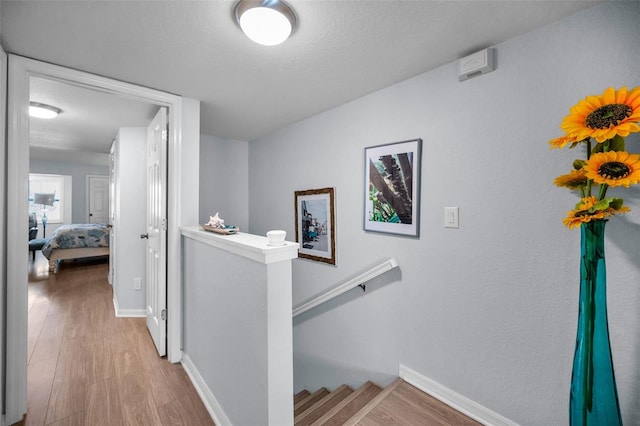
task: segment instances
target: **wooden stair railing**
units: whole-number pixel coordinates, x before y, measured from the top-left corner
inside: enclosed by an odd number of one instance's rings
[[[432,425],[481,425],[479,423],[402,380],[399,378],[383,389],[371,381],[354,390],[344,384],[333,391],[322,388],[313,393],[304,390],[294,395],[294,426],[383,426],[391,424]]]

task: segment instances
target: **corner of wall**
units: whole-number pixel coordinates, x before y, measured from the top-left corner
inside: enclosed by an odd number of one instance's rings
[[[498,414],[468,398],[440,384],[417,372],[401,364],[400,363],[398,376],[408,383],[460,412],[485,425],[502,426],[518,426],[518,424]]]
[[[207,410],[214,421],[215,425],[226,426],[232,424],[220,404],[217,400],[188,355],[184,354],[181,361],[183,367],[190,379]]]

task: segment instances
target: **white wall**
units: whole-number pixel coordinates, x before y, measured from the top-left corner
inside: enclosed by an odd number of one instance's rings
[[[248,143],[243,141],[227,140],[213,136],[201,135],[200,144],[200,199],[199,216],[200,224],[208,222],[209,216],[213,216],[217,211],[224,220],[225,224],[239,226],[241,230],[247,230],[249,221],[248,202]]]
[[[121,128],[116,139],[115,151],[116,187],[114,200],[115,214],[111,238],[114,243],[113,270],[115,275],[113,279],[114,297],[119,315],[126,316],[144,315],[146,311],[146,241],[139,237],[146,232],[147,159],[146,154],[146,146],[147,128]],[[134,279],[139,277],[143,283],[140,290],[134,290]]]
[[[51,161],[30,158],[30,173],[55,174],[72,176],[72,223],[87,223],[86,175],[96,175],[109,176],[108,166],[104,166],[91,164]],[[51,236],[48,226],[47,234]]]
[[[370,379],[386,384],[397,374],[400,363],[516,422],[526,425],[567,424],[570,377],[576,330],[579,271],[579,231],[564,229],[561,220],[578,198],[552,184],[554,177],[568,172],[576,151],[549,151],[548,140],[561,135],[559,125],[569,108],[587,95],[601,93],[606,87],[640,86],[640,2],[608,2],[496,46],[497,71],[463,82],[457,82],[457,63],[451,63],[283,129],[249,144],[250,233],[262,234],[276,225],[294,235],[293,191],[331,186],[336,188],[336,267],[301,259],[294,261],[294,305],[382,257],[393,256],[399,261],[399,270],[371,282],[365,295],[359,289],[299,318],[294,327],[295,390],[348,383],[357,386]],[[634,211],[630,216],[610,220],[607,233],[610,329],[624,423],[640,424],[640,368],[640,326],[637,320],[640,314],[640,201],[637,187],[622,194]],[[424,138],[421,195],[421,235],[418,240],[363,232],[363,147],[414,138]],[[460,207],[460,230],[443,228],[443,206]],[[636,135],[628,141],[630,150],[640,152],[640,139]]]

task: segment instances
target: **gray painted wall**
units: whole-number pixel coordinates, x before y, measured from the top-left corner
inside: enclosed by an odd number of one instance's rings
[[[147,206],[146,202],[147,192],[147,152],[146,148],[147,138],[147,128],[143,127],[120,128],[115,143],[115,150],[116,188],[114,196],[114,215],[113,228],[111,233],[113,272],[116,278],[113,280],[114,296],[120,314],[124,316],[145,314],[146,310],[147,283],[146,278],[146,241],[139,237],[147,231],[146,218]],[[134,290],[134,283],[136,278],[141,278],[141,290]]]
[[[267,388],[268,384],[267,355],[267,265],[201,243],[189,238],[183,238],[184,260],[183,282],[188,283],[184,287],[184,353],[188,355],[233,425],[262,425],[267,423],[268,413]],[[211,259],[216,259],[216,264],[228,265],[230,267],[212,269],[202,265],[212,265]],[[237,270],[242,270],[242,280],[238,280]]]
[[[72,176],[72,223],[87,223],[86,212],[87,207],[86,202],[86,175],[96,175],[109,176],[108,166],[78,163],[50,161],[38,159],[30,159],[30,173],[53,174],[68,175]]]
[[[377,259],[393,255],[401,268],[370,283],[365,295],[358,289],[296,320],[294,331],[295,387],[313,389],[345,383],[358,386],[370,378],[386,385],[397,374],[400,363],[524,426],[568,423],[569,388],[576,329],[579,270],[579,231],[565,229],[561,221],[578,197],[552,185],[554,177],[568,172],[576,151],[549,151],[548,140],[561,135],[559,125],[571,106],[589,94],[600,94],[606,87],[640,86],[640,2],[608,2],[496,46],[497,71],[458,83],[456,62],[451,63],[303,121],[249,144],[250,232],[262,234],[276,225],[294,235],[293,191],[331,186],[336,188],[337,266],[299,259],[294,262],[294,305],[344,279]],[[634,213],[609,221],[607,236],[610,329],[623,419],[626,424],[640,424],[640,372],[637,361],[640,357],[640,245],[639,192],[636,188],[619,192]],[[421,196],[421,235],[418,240],[363,232],[363,147],[417,138],[424,138]],[[444,229],[443,206],[460,207],[460,229]],[[627,140],[630,150],[640,152],[640,139],[637,134]]]
[[[208,222],[209,216],[213,216],[217,211],[224,220],[225,224],[239,226],[242,231],[248,229],[249,218],[248,205],[248,157],[249,147],[247,142],[226,140],[213,136],[201,135],[200,144],[200,199],[199,216],[200,224]]]

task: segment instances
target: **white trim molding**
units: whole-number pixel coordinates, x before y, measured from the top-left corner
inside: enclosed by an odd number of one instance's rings
[[[146,309],[123,309],[119,308],[118,302],[115,296],[113,298],[113,302],[115,314],[116,317],[146,317]]]
[[[7,129],[8,138],[7,143],[7,245],[6,334],[6,372],[5,419],[9,425],[21,420],[27,411],[27,353],[28,291],[27,283],[28,271],[28,252],[24,249],[24,238],[22,230],[28,223],[28,190],[29,156],[28,148],[29,122],[27,113],[29,98],[29,77],[24,64],[9,54],[9,88],[8,92]]]
[[[216,425],[222,426],[233,425],[218,402],[188,355],[183,354],[181,364],[186,372],[210,415]]]
[[[299,244],[294,242],[286,241],[280,246],[269,246],[267,237],[246,233],[239,233],[231,235],[223,235],[205,231],[196,226],[184,226],[180,228],[183,235],[204,244],[224,250],[250,259],[265,264],[270,264],[292,259],[297,258],[298,252]]]
[[[7,98],[7,84],[8,64],[7,55],[0,43],[0,100],[0,144],[6,148],[0,149],[0,163],[6,170],[7,166],[6,156],[7,136],[6,130],[7,126],[6,120],[7,116],[6,112]],[[0,241],[6,241],[7,217],[5,213],[7,207],[5,201],[7,196],[6,187],[7,189],[5,172],[0,175]],[[6,343],[4,335],[0,339],[0,402],[4,407],[5,397],[5,380],[6,374],[4,368],[5,365]],[[0,281],[0,319],[0,330],[5,330],[6,306],[5,292],[8,281]],[[6,255],[6,244],[0,244],[0,277],[6,277],[7,270]],[[0,411],[0,426],[5,426],[5,417],[1,408]]]
[[[498,414],[487,408],[452,390],[401,364],[399,365],[399,377],[408,383],[475,420],[487,426],[519,426],[518,424]]]
[[[29,167],[29,127],[28,110],[30,77],[35,76],[125,97],[138,101],[169,108],[169,151],[168,164],[170,180],[168,190],[168,258],[172,259],[167,268],[168,319],[167,330],[167,357],[170,362],[179,362],[181,358],[182,326],[181,274],[182,270],[180,251],[181,237],[179,227],[187,223],[197,223],[198,205],[199,101],[160,91],[127,83],[96,75],[15,55],[8,55],[9,73],[7,140],[7,265],[12,265],[7,270],[7,323],[6,388],[12,390],[5,395],[6,422],[12,424],[20,420],[27,411],[27,301],[28,251],[20,249],[24,246],[24,231],[27,227],[27,190]]]

